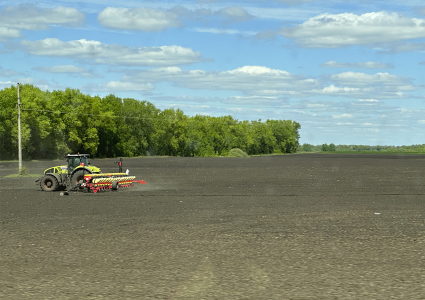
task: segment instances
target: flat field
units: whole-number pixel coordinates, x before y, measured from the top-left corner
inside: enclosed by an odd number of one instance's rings
[[[1,178],[6,175],[16,173],[17,163],[0,163],[0,299],[425,299],[425,155],[324,155],[310,154],[243,158],[179,158],[157,157],[124,159],[123,166],[139,179],[145,180],[147,184],[116,192],[89,193],[73,192],[68,196],[60,196],[59,192],[43,192],[34,182],[35,178]],[[50,166],[61,165],[63,161],[24,162],[30,173],[41,173]],[[92,160],[104,173],[118,170],[114,159]]]

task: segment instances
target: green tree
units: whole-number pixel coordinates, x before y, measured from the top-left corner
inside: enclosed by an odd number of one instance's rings
[[[64,130],[60,129],[59,135],[63,135],[65,139],[67,147],[71,153],[88,153],[92,155],[96,154],[99,143],[99,139],[97,127],[99,126],[101,122],[97,117],[100,113],[100,97],[93,97],[82,94],[78,89],[67,89],[64,91],[55,91],[52,93],[56,103],[60,104],[60,117],[64,125]]]
[[[122,142],[120,135],[121,129],[126,127],[125,120],[122,116],[123,104],[122,99],[113,95],[108,95],[100,100],[100,111],[98,131],[99,141],[97,156],[100,157],[115,157],[124,156],[121,148]]]
[[[229,130],[232,138],[231,144],[229,145],[229,149],[238,148],[244,151],[245,152],[249,152],[249,150],[252,146],[254,143],[253,135],[252,137],[249,133],[249,129],[251,125],[252,124],[248,121],[238,121],[231,125],[230,126]]]
[[[188,127],[186,143],[187,150],[187,156],[215,156],[216,154],[214,148],[213,141],[214,135],[210,126],[208,118],[205,116],[196,115],[196,116],[190,118],[188,123]]]
[[[0,92],[0,159],[16,159],[18,155],[17,132],[17,118],[18,113],[16,108],[17,102],[17,90],[15,86],[10,87],[12,88],[6,88]]]
[[[22,129],[23,158],[57,158],[69,153],[83,152],[100,157],[135,156],[155,154],[159,155],[192,156],[208,156],[227,155],[232,148],[239,148],[251,154],[289,153],[295,152],[298,146],[300,124],[290,120],[239,121],[229,116],[218,117],[200,116],[188,117],[180,110],[168,109],[161,111],[149,102],[132,99],[122,99],[110,94],[103,98],[83,94],[78,89],[67,89],[63,91],[43,91],[31,85],[21,85]],[[16,159],[18,149],[17,116],[17,91],[15,85],[0,91],[0,159]]]
[[[151,103],[144,101],[138,101],[134,99],[127,99],[129,98],[123,100],[123,117],[125,117],[125,126],[117,130],[121,141],[118,146],[122,152],[122,156],[139,156],[146,155],[151,150],[155,149],[154,141],[155,125],[155,121],[160,111]]]
[[[20,85],[21,105],[21,133],[22,149],[23,158],[25,159],[50,157],[52,149],[49,137],[52,130],[50,113],[46,111],[46,104],[49,99],[49,93],[42,92],[41,90],[31,85]],[[0,92],[0,142],[2,158],[17,158],[18,149],[17,106],[17,88],[13,86]]]
[[[287,120],[267,120],[266,124],[271,130],[276,140],[276,147],[275,151],[281,153],[295,153],[299,145],[299,130],[302,126],[298,123],[293,121]]]
[[[329,151],[329,145],[325,143],[326,144],[322,144],[321,149],[323,152]]]
[[[252,122],[248,132],[249,135],[252,139],[253,143],[248,150],[248,154],[252,155],[261,154],[269,154],[273,153],[276,146],[276,139],[273,134],[272,130],[268,127],[266,123],[264,123],[260,121],[254,121]]]
[[[306,143],[305,142],[302,146],[302,150],[306,152],[311,152],[313,149],[313,145]]]
[[[155,137],[155,150],[157,155],[186,156],[188,155],[186,148],[186,143],[189,118],[179,109],[166,109],[159,113],[157,121]]]

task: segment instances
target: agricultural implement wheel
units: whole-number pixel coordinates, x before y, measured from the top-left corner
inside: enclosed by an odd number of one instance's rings
[[[112,190],[118,190],[119,184],[118,186],[118,181],[113,181],[112,184]]]
[[[58,183],[56,179],[52,176],[46,176],[42,178],[40,182],[41,189],[44,191],[55,191],[58,187]]]

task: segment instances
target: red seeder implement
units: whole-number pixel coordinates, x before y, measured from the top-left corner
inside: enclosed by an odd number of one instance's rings
[[[126,188],[134,186],[134,183],[147,184],[142,180],[135,180],[135,176],[130,176],[125,173],[107,173],[105,174],[90,174],[84,175],[84,180],[80,187],[86,188],[90,192],[96,193],[100,191],[109,190],[117,190],[122,188]]]

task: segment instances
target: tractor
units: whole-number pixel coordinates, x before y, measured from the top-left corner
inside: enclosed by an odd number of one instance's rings
[[[76,154],[68,154],[66,157],[67,162],[67,166],[58,166],[47,169],[44,171],[44,175],[35,182],[40,182],[40,186],[43,191],[47,191],[64,190],[68,187],[73,185],[77,185],[80,181],[84,179],[84,175],[89,174],[98,174],[102,171],[98,168],[89,164],[88,160],[89,154]]]
[[[142,180],[135,180],[135,176],[129,176],[128,169],[126,173],[122,173],[122,157],[118,163],[119,167],[119,173],[101,173],[100,169],[94,166],[91,166],[88,160],[89,154],[76,154],[67,154],[67,166],[58,166],[47,169],[44,171],[44,175],[35,182],[39,182],[41,189],[44,191],[67,190],[64,194],[68,195],[68,192],[74,189],[87,190],[85,191],[96,193],[100,191],[111,190],[117,190],[120,188],[125,188],[134,186],[134,183],[147,184]]]

